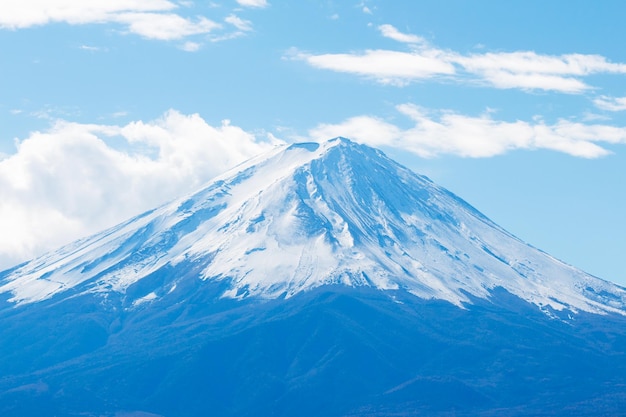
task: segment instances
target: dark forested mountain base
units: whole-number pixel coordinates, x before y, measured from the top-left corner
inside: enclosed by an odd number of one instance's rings
[[[552,318],[534,306],[498,289],[489,301],[477,299],[463,309],[443,301],[426,301],[407,293],[335,286],[323,287],[285,300],[259,301],[214,300],[221,289],[204,283],[197,288],[196,297],[185,303],[151,304],[132,310],[121,309],[121,300],[109,299],[103,307],[101,298],[85,295],[59,303],[51,300],[33,306],[15,307],[7,305],[1,312],[0,367],[0,416],[85,416],[137,417],[164,416],[487,416],[556,415],[583,416],[618,415],[626,410],[626,321],[623,317],[554,311]]]

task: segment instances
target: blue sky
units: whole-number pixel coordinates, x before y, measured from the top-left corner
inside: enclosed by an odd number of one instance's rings
[[[620,259],[626,248],[626,53],[621,44],[626,37],[623,2],[551,1],[496,2],[490,1],[281,1],[275,0],[203,1],[148,0],[3,0],[0,9],[0,266],[6,267],[113,224],[192,189],[240,161],[282,142],[322,139],[340,135],[381,148],[391,156],[456,193],[518,237],[564,261],[606,279],[626,285],[626,269]]]

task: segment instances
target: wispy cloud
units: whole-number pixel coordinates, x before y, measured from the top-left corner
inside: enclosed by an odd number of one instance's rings
[[[455,67],[436,51],[426,51],[426,53],[408,53],[386,50],[368,50],[360,54],[327,54],[315,55],[293,50],[286,56],[290,59],[303,60],[313,67],[347,73],[355,74],[375,79],[378,83],[402,86],[416,80],[432,78],[438,76],[455,74]]]
[[[0,27],[7,29],[17,29],[57,22],[62,22],[73,24],[102,23],[116,21],[119,16],[128,13],[160,13],[170,11],[178,7],[173,3],[166,0],[135,0],[131,1],[119,0],[95,0],[85,1],[63,0],[4,0],[0,6]]]
[[[233,14],[231,14],[225,18],[225,22],[226,22],[232,25],[238,29],[245,32],[247,31],[251,31],[252,29],[252,23],[251,21],[242,19],[237,16]]]
[[[228,33],[212,36],[208,38],[210,42],[214,42],[214,43],[226,41],[238,38],[245,36],[245,33],[242,31],[234,31]]]
[[[81,45],[80,47],[79,45],[79,49],[90,52],[97,52],[105,50],[104,48],[94,46],[86,45]]]
[[[594,100],[594,104],[599,108],[603,110],[612,111],[626,111],[626,97],[618,97],[600,96]]]
[[[401,32],[391,25],[386,24],[377,27],[383,36],[408,45],[409,51],[385,50],[370,50],[354,53],[317,54],[291,50],[289,57],[302,60],[317,68],[354,74],[371,78],[380,83],[403,86],[415,81],[446,75],[458,82],[466,82],[485,85],[501,89],[544,90],[575,94],[593,88],[582,79],[587,75],[606,73],[626,74],[626,64],[609,62],[606,58],[598,55],[573,54],[557,55],[543,55],[532,51],[498,52],[464,54],[435,47],[419,36]]]
[[[356,7],[358,7],[363,13],[371,15],[373,14],[372,8],[368,7],[365,1],[360,1],[362,2],[358,3]]]
[[[197,42],[188,41],[186,42],[180,46],[181,49],[187,52],[194,52],[198,51],[201,47],[202,46],[201,44]]]
[[[383,36],[400,42],[411,44],[422,44],[426,42],[423,38],[416,35],[403,33],[398,30],[393,26],[388,24],[385,24],[378,27],[379,30]]]
[[[138,35],[147,39],[166,41],[175,41],[186,40],[181,49],[190,51],[197,50],[193,45],[200,45],[201,39],[190,40],[189,37],[208,36],[214,39],[233,39],[227,34],[215,34],[224,26],[205,16],[200,15],[191,17],[183,15],[182,11],[186,13],[195,5],[191,2],[174,2],[167,0],[91,0],[87,1],[63,0],[3,0],[0,6],[0,29],[15,30],[55,23],[64,23],[72,25],[101,24],[113,24],[120,25],[124,28],[123,32]],[[251,30],[251,21],[243,20],[233,14],[226,18],[226,22],[236,27],[243,32]],[[240,0],[240,4],[249,7],[267,7],[267,2],[263,0]]]
[[[211,126],[198,115],[185,115],[175,111],[170,111],[157,120],[147,122],[137,121],[123,126],[73,123],[59,120],[47,131],[33,133],[26,139],[19,141],[16,154],[0,156],[0,269],[8,267],[59,245],[102,229],[142,211],[158,205],[202,184],[214,176],[248,158],[271,148],[277,143],[273,137],[259,138],[226,121],[218,126]]]
[[[173,12],[179,7],[175,3],[165,0],[135,0],[131,1],[117,0],[93,0],[82,2],[70,0],[4,0],[0,8],[0,28],[9,29],[20,29],[45,24],[62,22],[73,25],[113,23],[125,25],[128,31],[150,39],[167,40],[181,39],[187,36],[208,33],[220,26],[205,17],[199,17],[193,21]]]
[[[380,118],[364,115],[350,118],[337,124],[321,124],[308,133],[313,139],[320,139],[337,136],[346,136],[374,146],[390,146],[400,148],[424,157],[434,157],[439,155],[448,154],[474,158],[495,156],[516,150],[531,150],[546,149],[584,158],[598,158],[611,153],[601,144],[626,144],[626,128],[597,124],[586,124],[562,119],[550,125],[540,120],[532,122],[522,121],[501,121],[493,119],[489,113],[476,117],[464,115],[449,111],[429,111],[412,104],[397,105],[397,110],[413,122],[413,127],[405,129]]]
[[[128,24],[129,31],[149,39],[164,40],[178,40],[195,35],[207,34],[222,26],[211,20],[204,17],[200,17],[194,20],[188,19],[178,15],[169,13],[165,14],[147,13],[125,13],[118,15],[116,21]]]
[[[238,4],[245,7],[262,8],[269,6],[268,2],[265,0],[237,0]]]
[[[569,93],[579,93],[591,88],[580,79],[580,77],[600,73],[626,73],[626,64],[608,62],[604,57],[597,55],[571,54],[561,55],[543,55],[530,51],[523,52],[474,54],[466,56],[455,54],[451,59],[469,73],[477,76],[481,79],[497,88],[513,88],[551,90]]]

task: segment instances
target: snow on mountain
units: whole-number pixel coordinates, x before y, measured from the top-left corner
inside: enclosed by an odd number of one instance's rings
[[[175,271],[167,282],[132,301],[133,306],[151,303],[179,290],[177,284],[191,267],[200,271],[193,278],[227,283],[223,298],[281,298],[327,284],[374,287],[383,290],[406,290],[419,297],[441,299],[460,306],[471,301],[471,297],[489,298],[495,288],[500,287],[546,311],[566,309],[599,313],[615,312],[626,314],[626,290],[563,263],[515,238],[455,195],[387,158],[381,151],[340,138],[321,143],[302,143],[278,148],[243,164],[218,177],[197,192],[140,215],[111,229],[69,245],[0,274],[0,293],[9,293],[9,301],[19,304],[32,303],[58,296],[75,296],[88,293],[106,295],[111,291],[124,294],[128,287],[166,266]]]

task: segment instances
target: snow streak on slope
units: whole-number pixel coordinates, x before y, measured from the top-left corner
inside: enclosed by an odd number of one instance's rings
[[[40,301],[73,288],[72,294],[123,292],[133,283],[166,266],[175,271],[166,286],[136,300],[135,305],[158,301],[159,297],[177,290],[176,282],[191,265],[201,268],[198,278],[224,282],[228,287],[222,297],[242,298],[251,297],[272,298],[289,297],[299,292],[327,284],[370,286],[384,290],[406,290],[420,297],[442,299],[457,305],[470,302],[472,297],[488,298],[494,288],[500,287],[542,308],[581,310],[593,312],[625,312],[626,290],[577,270],[522,242],[497,226],[459,198],[389,159],[377,150],[338,138],[322,143],[303,143],[280,148],[250,161],[217,178],[200,191],[137,217],[121,225],[58,250],[0,275],[0,292],[11,292],[10,302],[25,303]]]

